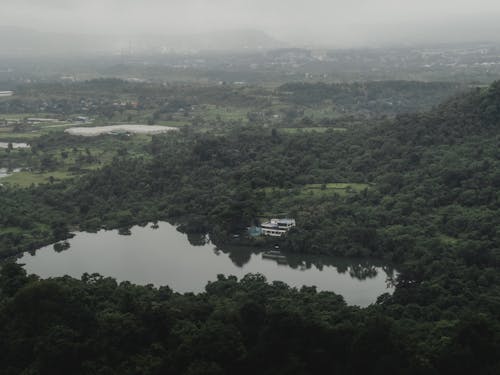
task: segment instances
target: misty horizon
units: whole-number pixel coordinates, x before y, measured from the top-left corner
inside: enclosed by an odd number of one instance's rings
[[[197,0],[163,2],[158,0],[148,0],[137,3],[130,0],[121,1],[113,0],[102,1],[50,0],[41,1],[22,0],[2,6],[6,20],[0,25],[4,30],[14,27],[40,33],[55,33],[69,36],[80,35],[90,38],[108,37],[129,39],[133,38],[158,37],[177,38],[188,37],[194,38],[209,34],[228,34],[241,31],[253,31],[265,33],[281,46],[294,47],[324,47],[329,48],[376,47],[430,43],[485,42],[499,42],[500,26],[497,21],[500,15],[500,3],[491,0],[467,1],[445,1],[433,2],[425,0],[417,4],[404,1],[381,0],[376,2],[358,1],[353,2],[316,0],[307,2],[295,0],[285,3],[274,1],[255,1],[250,4],[242,1],[217,0],[212,2]],[[8,35],[14,42],[16,35]]]

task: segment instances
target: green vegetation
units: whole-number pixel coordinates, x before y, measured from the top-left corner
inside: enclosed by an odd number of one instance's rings
[[[63,179],[69,178],[72,176],[66,172],[55,171],[51,172],[40,173],[26,172],[18,172],[14,173],[9,176],[4,178],[1,180],[2,184],[6,184],[13,185],[21,187],[28,187],[33,184],[35,185],[45,183],[51,183],[56,182]]]
[[[194,111],[194,116],[199,116],[209,120],[236,121],[247,121],[247,112],[246,108],[233,108],[214,105],[204,105]]]
[[[295,186],[291,188],[283,188],[269,187],[262,189],[265,194],[262,205],[264,212],[261,212],[261,216],[269,217],[276,216],[290,216],[292,211],[294,216],[301,213],[297,212],[297,207],[303,207],[314,203],[315,202],[320,204],[325,198],[329,198],[333,199],[352,195],[359,193],[371,188],[369,184],[357,183],[324,183],[322,184],[308,184],[301,186]]]
[[[327,127],[301,127],[289,128],[283,127],[285,128],[280,128],[280,131],[290,134],[302,133],[303,132],[317,132],[322,133],[328,131],[335,131],[340,132],[348,130],[346,129],[348,128]]]
[[[8,131],[1,131],[0,134],[0,141],[7,142],[26,142],[39,137],[40,133],[36,131],[28,133],[20,133]]]
[[[391,81],[329,85],[321,84],[287,84],[275,89],[266,87],[181,84],[164,85],[149,83],[132,83],[114,79],[102,79],[68,84],[45,83],[21,85],[17,88],[16,97],[0,98],[0,130],[11,129],[4,137],[13,138],[17,134],[32,138],[39,134],[74,125],[77,118],[84,116],[97,125],[116,123],[158,124],[176,126],[192,125],[204,132],[208,130],[214,131],[222,125],[253,124],[271,124],[282,128],[311,127],[322,128],[326,127],[341,128],[357,125],[364,119],[413,111],[425,110],[447,97],[464,89],[461,85],[446,83],[423,83],[407,81]],[[26,122],[29,117],[56,118],[62,123],[33,124]]]
[[[119,284],[112,278],[86,274],[79,281],[68,277],[46,280],[27,277],[20,265],[8,264],[2,270],[0,276],[0,348],[2,352],[2,372],[7,375],[29,372],[44,374],[92,373],[127,374],[246,374],[264,373],[307,374],[323,373],[327,368],[342,374],[374,373],[379,374],[448,374],[495,373],[499,370],[496,354],[500,348],[497,322],[485,315],[459,317],[450,312],[445,319],[438,317],[438,309],[432,311],[412,304],[401,312],[404,295],[394,296],[394,302],[388,302],[389,296],[381,296],[378,303],[364,310],[346,306],[341,297],[329,292],[317,293],[314,288],[292,289],[279,281],[269,285],[261,275],[248,275],[239,281],[234,277],[219,276],[218,281],[207,284],[205,293],[180,295],[167,288],[138,287],[127,282]],[[433,324],[423,322],[431,317]]]
[[[177,133],[150,137],[101,137],[83,139],[58,133],[42,136],[32,144],[32,150],[6,151],[1,163],[19,163],[42,173],[76,170],[75,177],[27,188],[4,186],[0,198],[0,252],[4,257],[70,237],[69,229],[126,228],[135,224],[164,219],[179,224],[179,229],[189,233],[209,233],[214,244],[225,244],[263,216],[282,213],[295,217],[298,225],[279,243],[286,252],[375,257],[395,262],[399,271],[394,294],[380,296],[377,303],[365,309],[349,307],[334,293],[317,293],[312,287],[296,291],[279,282],[268,286],[260,276],[246,276],[242,281],[222,276],[199,295],[179,295],[167,288],[139,287],[94,275],[85,275],[80,281],[68,278],[43,281],[25,275],[17,265],[4,265],[0,279],[0,345],[5,373],[149,373],[153,374],[316,373],[327,369],[335,373],[444,374],[499,373],[500,329],[499,215],[500,161],[500,81],[484,89],[477,89],[447,101],[429,112],[392,116],[376,103],[369,120],[359,125],[360,117],[345,117],[350,131],[288,132],[282,128],[321,125],[304,117],[295,106],[287,120],[268,122],[262,92],[255,89],[181,87],[185,100],[193,90],[206,101],[223,100],[226,91],[229,107],[255,106],[247,121],[194,121]],[[374,86],[320,86],[315,97],[300,85],[287,101],[312,105],[333,91],[346,90],[406,90],[407,83],[380,83]],[[96,84],[123,97],[133,94],[126,83],[104,81],[82,84],[82,89],[96,90]],[[172,113],[189,105],[167,101],[159,112],[159,122]],[[417,85],[415,97],[422,98],[437,86]],[[151,97],[161,89],[153,85],[143,88]],[[331,118],[327,127],[337,127],[338,119]],[[362,107],[346,104],[352,113]]]
[[[325,194],[339,194],[344,195],[350,192],[360,192],[370,187],[368,184],[354,183],[326,183],[324,184],[307,184],[294,190],[299,192],[301,194],[306,194],[314,193],[319,191]],[[283,192],[288,189],[269,187],[263,189],[264,192],[268,193]],[[292,189],[287,190],[292,193]]]
[[[120,136],[113,136],[109,135],[97,137],[73,137],[60,131],[50,133],[30,141],[31,149],[0,150],[0,167],[9,168],[25,168],[2,179],[1,183],[7,185],[15,185],[19,187],[27,187],[32,184],[53,183],[59,180],[79,176],[108,164],[112,162],[113,158],[119,155],[133,157],[148,157],[149,146],[152,138],[148,135]]]
[[[391,113],[412,112],[423,109],[429,109],[438,103],[442,98],[464,89],[461,85],[444,82],[383,81],[385,82],[363,82],[351,84],[343,83],[334,84],[316,83],[290,83],[280,86],[279,91],[285,94],[286,100],[298,104],[315,106],[315,111],[306,114],[313,116],[317,116],[322,113],[327,114],[329,110],[339,114],[361,108],[366,111],[385,113]],[[318,109],[319,104],[329,105],[329,107]]]
[[[150,144],[145,138],[125,137],[119,142],[113,136],[82,140],[64,135],[48,136],[33,144],[33,151],[41,150],[41,155],[35,158],[41,173],[83,171],[83,178],[32,191],[15,191],[25,195],[27,204],[41,194],[68,196],[63,206],[50,205],[66,223],[88,228],[129,226],[139,221],[167,219],[182,223],[187,231],[208,232],[223,242],[231,233],[242,231],[261,215],[283,211],[298,218],[298,229],[289,235],[286,246],[293,251],[319,252],[341,255],[377,256],[399,261],[420,253],[420,244],[445,235],[455,238],[459,234],[465,237],[448,245],[468,246],[470,241],[486,241],[475,232],[461,231],[450,223],[468,221],[467,216],[475,217],[476,224],[495,225],[489,221],[491,208],[482,207],[492,185],[488,182],[476,187],[476,180],[494,181],[496,166],[496,129],[485,125],[495,121],[495,109],[488,103],[496,101],[495,85],[488,90],[478,91],[452,101],[425,115],[402,116],[393,123],[383,122],[348,132],[307,133],[296,135],[261,128],[256,125],[228,129],[216,135],[187,132],[154,137]],[[55,147],[84,141],[89,145],[65,159]],[[23,237],[4,241],[4,251],[32,247]],[[396,238],[410,236],[415,241],[405,245],[405,253],[392,243]],[[452,201],[438,199],[440,192],[447,193],[451,190],[456,191]],[[53,240],[32,234],[28,238],[35,243]],[[41,222],[52,221],[50,214],[44,215],[44,208],[40,208]],[[351,186],[332,185],[330,181],[343,181]],[[458,177],[471,181],[455,186]],[[476,177],[484,168],[486,176]]]

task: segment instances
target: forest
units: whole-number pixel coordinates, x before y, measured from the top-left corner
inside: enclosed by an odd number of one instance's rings
[[[399,273],[394,294],[380,296],[375,304],[365,309],[345,305],[341,296],[308,288],[297,290],[280,283],[269,284],[259,275],[249,275],[240,280],[222,275],[201,294],[179,294],[167,287],[137,286],[96,275],[84,275],[79,281],[68,277],[46,280],[27,275],[16,263],[3,266],[0,278],[0,343],[4,373],[201,374],[261,373],[268,374],[310,374],[326,368],[332,373],[451,374],[497,374],[500,370],[500,319],[499,238],[500,178],[500,83],[460,93],[432,109],[411,114],[401,112],[340,132],[333,128],[291,133],[278,124],[232,123],[222,132],[206,132],[189,125],[176,134],[156,135],[146,144],[123,138],[117,151],[97,168],[91,168],[68,178],[24,188],[4,185],[0,197],[0,254],[13,255],[70,237],[73,230],[95,231],[101,228],[128,228],[133,225],[164,219],[179,225],[179,230],[190,233],[208,233],[215,243],[224,244],[266,215],[284,211],[297,218],[297,227],[280,243],[284,251],[349,256],[369,256],[398,263]],[[58,145],[70,146],[73,138],[65,133],[45,134],[31,144],[42,155]],[[334,88],[319,86],[317,97],[331,96]],[[86,141],[89,149],[112,136]],[[285,90],[300,93],[303,87],[289,86]],[[341,190],[331,187],[343,183],[353,188]]]
[[[346,374],[372,373],[377,374],[494,374],[498,372],[498,360],[496,354],[500,348],[498,321],[489,315],[462,311],[458,316],[451,312],[439,318],[440,311],[447,308],[436,303],[422,307],[404,300],[404,290],[392,299],[381,295],[377,303],[363,310],[345,305],[341,297],[329,292],[318,293],[314,288],[292,289],[278,281],[270,285],[262,276],[249,274],[240,280],[220,275],[217,281],[207,284],[205,293],[179,295],[167,287],[156,288],[119,283],[110,278],[86,274],[79,281],[68,277],[41,281],[33,276],[27,277],[21,266],[10,264],[3,268],[0,277],[1,296],[0,324],[1,330],[2,372],[6,374],[32,373],[47,374],[250,374],[307,374],[328,372]]]

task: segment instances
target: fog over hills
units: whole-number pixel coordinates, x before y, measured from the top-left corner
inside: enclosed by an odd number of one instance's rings
[[[279,0],[255,0],[250,2],[242,0],[171,0],[167,1],[153,0],[18,0],[2,3],[2,24],[43,32],[64,34],[48,38],[63,45],[79,44],[81,49],[87,49],[89,41],[97,50],[101,45],[121,48],[120,44],[127,46],[130,39],[136,40],[138,45],[145,45],[144,40],[164,39],[159,45],[166,44],[173,49],[202,49],[265,48],[276,47],[276,39],[296,47],[310,46],[343,48],[404,45],[419,43],[447,43],[484,41],[491,42],[500,42],[500,2],[496,0],[422,0],[418,1],[370,0],[290,0],[286,2]],[[45,34],[36,38],[22,38],[28,34],[1,31],[2,46],[10,45],[20,50],[26,47],[17,41],[30,39],[33,49],[44,49],[52,44]],[[94,38],[84,38],[76,35],[90,35]]]
[[[100,54],[137,53],[146,54],[151,53],[208,51],[213,50],[223,51],[228,50],[249,50],[272,49],[286,46],[286,44],[275,39],[264,32],[250,29],[234,30],[230,32],[214,31],[204,33],[192,34],[162,35],[145,34],[139,35],[97,35],[55,32],[42,32],[26,28],[3,26],[0,30],[0,48],[3,56],[58,55],[73,54]]]
[[[62,33],[36,31],[31,29],[16,27],[5,26],[0,28],[0,47],[3,56],[54,55],[52,54],[60,55],[70,53],[87,53],[90,51],[108,50],[111,39],[105,40],[102,38],[91,37],[80,35],[74,35]]]

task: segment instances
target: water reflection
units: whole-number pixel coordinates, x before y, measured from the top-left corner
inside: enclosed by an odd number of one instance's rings
[[[187,238],[190,244],[194,246],[204,246],[210,243],[210,240],[208,236],[209,235],[197,233],[186,233]]]
[[[274,262],[277,264],[289,267],[296,270],[304,271],[314,268],[322,272],[325,268],[334,267],[340,275],[346,273],[350,276],[359,280],[365,280],[377,277],[380,270],[387,275],[388,279],[392,280],[395,275],[395,269],[379,260],[373,259],[351,258],[318,255],[292,254],[282,253],[282,257],[275,259],[262,257],[265,262]],[[220,246],[217,250],[227,254],[237,267],[242,267],[250,261],[252,254],[262,254],[263,250],[252,247],[236,246]]]
[[[343,259],[332,257],[293,254],[274,259],[265,259],[261,250],[255,248],[235,247],[214,247],[207,236],[191,235],[187,236],[168,223],[160,222],[157,229],[148,226],[131,228],[130,235],[124,236],[115,231],[100,231],[96,233],[79,232],[65,244],[56,247],[62,252],[56,252],[53,246],[47,246],[34,253],[26,253],[17,261],[24,264],[28,272],[37,274],[43,277],[50,277],[68,275],[79,278],[85,273],[95,273],[142,285],[153,284],[157,286],[167,285],[177,292],[202,292],[207,282],[216,280],[218,274],[233,275],[240,278],[249,273],[259,273],[265,276],[269,282],[282,281],[293,287],[316,286],[318,290],[333,291],[343,296],[347,303],[364,306],[374,302],[379,295],[392,291],[392,286],[386,284],[394,275],[394,270],[390,266],[364,259]]]
[[[257,254],[261,252],[255,248],[246,247],[242,246],[218,246],[217,251],[228,255],[229,259],[231,260],[234,265],[241,268],[245,266],[245,264],[249,263],[252,257],[252,254]]]
[[[59,253],[67,250],[71,247],[70,243],[66,240],[67,241],[58,242],[53,245],[53,247],[54,251]]]

